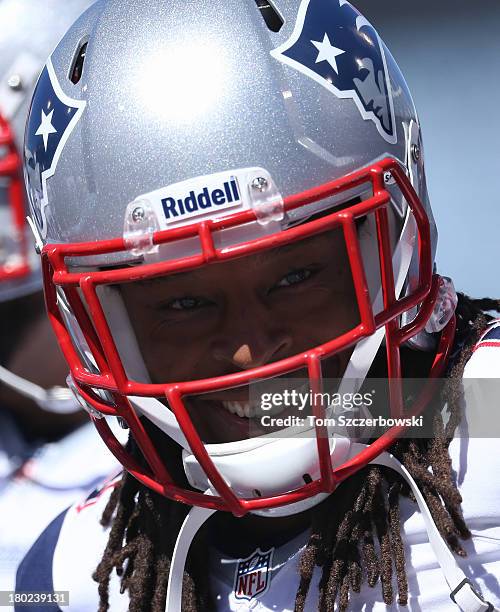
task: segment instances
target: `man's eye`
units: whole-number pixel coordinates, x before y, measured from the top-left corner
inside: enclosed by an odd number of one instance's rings
[[[277,283],[276,287],[287,287],[299,284],[305,281],[311,277],[313,273],[313,271],[309,269],[299,269],[291,272],[284,277]]]
[[[208,304],[208,301],[201,298],[191,297],[184,297],[182,298],[178,298],[173,300],[167,304],[168,308],[173,310],[182,311],[193,310],[199,308]]]

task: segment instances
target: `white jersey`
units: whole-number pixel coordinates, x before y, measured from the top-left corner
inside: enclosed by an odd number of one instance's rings
[[[486,332],[481,337],[475,348],[473,356],[467,363],[464,372],[464,378],[500,378],[500,319],[497,319],[491,324]]]
[[[268,541],[245,542],[243,533],[240,541],[224,541],[222,533],[211,533],[209,520],[209,549],[207,553],[206,566],[217,611],[292,612],[299,583],[298,564],[309,535],[307,531],[284,543]],[[72,612],[94,612],[98,607],[97,585],[91,577],[103,553],[110,532],[98,524],[114,483],[110,483],[83,503],[74,506],[52,523],[35,544],[19,568],[17,591],[41,590],[45,591],[62,590],[70,592],[70,605],[60,609]],[[486,439],[458,437],[451,442],[450,452],[458,486],[463,498],[462,508],[465,521],[472,533],[472,539],[463,543],[468,556],[457,562],[485,599],[500,610],[500,481],[497,476],[500,472],[500,456],[497,439]],[[459,609],[450,600],[449,589],[428,537],[422,516],[416,504],[403,497],[400,504],[409,590],[409,605],[401,608],[397,603],[387,607],[383,602],[379,582],[373,589],[364,584],[359,594],[351,594],[350,610],[365,612],[412,611],[452,612]],[[128,596],[119,594],[119,579],[113,571],[110,586],[110,612],[121,612],[128,610]],[[318,604],[318,584],[321,577],[321,568],[316,568],[305,605],[306,612],[316,612]],[[472,356],[468,371],[473,371],[474,362],[483,350],[490,350],[493,339],[490,335]],[[490,352],[490,360],[500,365],[500,349],[493,356]],[[57,606],[42,608],[47,612],[61,612]],[[494,334],[500,333],[499,324],[494,327]]]
[[[116,474],[120,466],[103,443],[91,423],[86,424],[59,441],[34,448],[25,442],[13,422],[6,413],[0,412],[0,590],[14,590],[16,568],[31,545],[51,519],[69,505],[91,490],[109,474]]]

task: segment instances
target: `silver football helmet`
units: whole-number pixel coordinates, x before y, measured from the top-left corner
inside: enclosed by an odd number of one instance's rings
[[[0,0],[0,232],[0,302],[16,299],[42,289],[42,283],[39,258],[33,247],[33,238],[26,221],[27,211],[22,173],[24,131],[30,103],[36,81],[48,56],[68,28],[83,11],[91,4],[91,0],[48,0],[41,2],[34,0]],[[0,367],[0,380],[25,395],[29,396],[46,409],[74,410],[74,402],[66,389],[44,390]]]
[[[348,442],[325,432],[330,444],[284,430],[278,438],[258,436],[222,443],[204,441],[190,418],[187,396],[249,385],[256,380],[306,369],[312,387],[319,384],[320,359],[353,346],[340,388],[360,387],[383,341],[387,347],[389,377],[399,376],[399,348],[404,342],[425,350],[450,341],[454,301],[451,285],[433,273],[437,234],[427,194],[420,124],[408,88],[395,62],[373,27],[346,0],[275,0],[264,5],[254,0],[150,1],[98,0],[71,28],[47,62],[34,95],[25,141],[25,177],[37,239],[42,252],[46,293],[51,319],[71,369],[72,380],[103,438],[122,463],[146,485],[177,500],[244,513],[248,511],[293,513],[319,502],[346,475],[388,446],[390,438],[353,460]],[[210,266],[301,240],[333,227],[342,228],[358,301],[359,323],[335,338],[257,368],[214,377],[194,372],[191,380],[157,380],[144,353],[144,344],[123,298],[124,286]],[[187,486],[173,477],[148,424],[152,423],[180,447]],[[101,415],[118,415],[128,426],[145,460],[140,462],[117,444]],[[231,418],[247,418],[242,407],[232,408]]]

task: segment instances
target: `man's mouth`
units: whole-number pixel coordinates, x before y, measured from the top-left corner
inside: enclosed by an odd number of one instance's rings
[[[279,426],[274,427],[264,426],[261,421],[263,416],[274,416],[289,410],[285,407],[274,407],[270,410],[263,410],[259,400],[223,400],[191,398],[187,403],[188,412],[200,436],[204,443],[221,443],[238,441],[271,433],[283,428]]]
[[[302,368],[291,373],[276,378],[277,384],[276,388],[263,385],[258,381],[248,385],[195,395],[185,399],[187,410],[200,437],[205,444],[216,444],[243,440],[277,432],[290,426],[284,423],[283,417],[303,419],[312,413],[309,401],[310,382],[306,371]],[[322,365],[327,376],[334,379],[338,376],[340,369],[338,357],[334,356]],[[269,396],[264,403],[265,396],[283,395],[287,391],[296,394],[293,401],[285,396],[285,401],[270,401]]]

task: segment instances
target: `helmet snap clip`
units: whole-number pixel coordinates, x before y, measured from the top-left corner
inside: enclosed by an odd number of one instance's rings
[[[424,329],[429,333],[435,333],[444,329],[452,317],[457,307],[458,299],[453,282],[449,277],[440,277],[438,295],[433,312]]]
[[[125,215],[123,238],[127,247],[133,256],[141,256],[158,252],[158,245],[154,244],[153,237],[154,233],[159,230],[159,226],[157,218],[152,206],[148,200],[143,199],[136,200],[128,204]]]
[[[281,195],[270,175],[265,176],[261,168],[261,173],[251,177],[248,183],[248,188],[251,204],[257,218],[258,223],[262,225],[267,225],[271,222],[275,222],[283,220],[284,216],[284,203]]]

